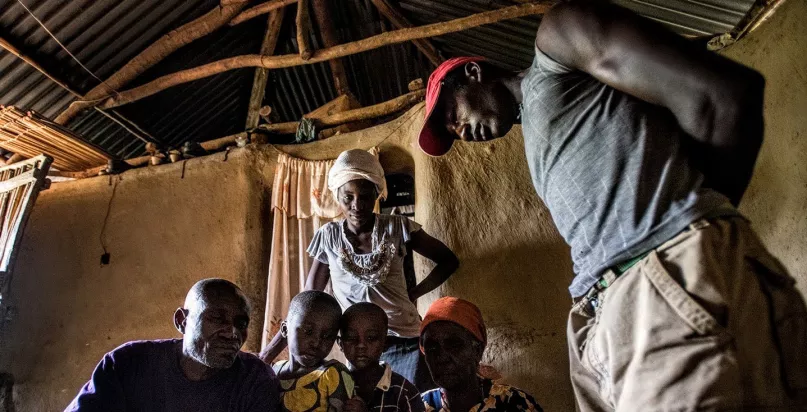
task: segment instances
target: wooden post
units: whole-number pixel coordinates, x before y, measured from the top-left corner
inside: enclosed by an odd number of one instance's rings
[[[398,8],[392,4],[387,0],[371,0],[380,13],[385,17],[398,29],[409,28],[414,27]],[[435,67],[439,66],[443,60],[435,46],[427,39],[417,39],[412,41],[416,47],[420,50]]]
[[[247,130],[257,127],[260,119],[259,112],[263,102],[268,76],[268,69],[262,68],[257,68],[255,72],[252,91],[249,102],[246,126]],[[280,31],[282,24],[284,14],[283,10],[277,10],[270,13],[267,24],[267,29],[261,46],[260,55],[270,55],[274,54]]]
[[[329,6],[330,0],[313,0],[314,15],[320,30],[321,37],[326,48],[337,46],[339,44],[331,18],[332,10]],[[333,77],[335,90],[337,95],[345,95],[350,94],[348,79],[343,65],[341,59],[333,59],[328,61]]]
[[[141,86],[119,93],[103,101],[100,106],[106,108],[115,107],[145,98],[168,88],[231,70],[247,67],[259,67],[274,69],[317,63],[407,41],[439,36],[509,19],[544,13],[551,7],[551,3],[528,3],[481,13],[445,22],[388,32],[357,41],[333,47],[317,50],[307,61],[298,55],[286,55],[272,56],[250,55],[236,56],[163,76]]]
[[[296,20],[296,26],[297,30],[296,37],[298,45],[298,49],[300,56],[303,61],[309,60],[313,52],[310,43],[310,35],[311,31],[309,9],[309,0],[298,0]]]

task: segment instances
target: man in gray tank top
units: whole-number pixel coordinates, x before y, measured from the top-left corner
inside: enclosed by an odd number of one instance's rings
[[[537,33],[534,64],[523,73],[508,73],[476,57],[448,59],[430,76],[426,99],[426,119],[418,140],[421,148],[433,157],[447,153],[454,140],[485,141],[504,136],[517,120],[520,105],[525,149],[533,184],[571,250],[576,275],[569,289],[575,301],[569,318],[568,333],[572,381],[579,409],[586,411],[793,409],[807,406],[807,311],[790,275],[766,250],[736,208],[748,184],[762,140],[764,79],[758,73],[705,50],[625,10],[610,5],[568,3],[555,7],[545,16]]]

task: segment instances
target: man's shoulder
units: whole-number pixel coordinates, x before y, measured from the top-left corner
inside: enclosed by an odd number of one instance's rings
[[[126,342],[106,354],[116,360],[121,360],[146,357],[170,353],[175,350],[181,341],[178,339],[165,339],[161,340],[142,340]]]
[[[242,363],[244,370],[253,372],[259,376],[266,376],[272,379],[276,379],[276,375],[271,365],[267,364],[254,354],[242,351],[238,353],[238,357]]]

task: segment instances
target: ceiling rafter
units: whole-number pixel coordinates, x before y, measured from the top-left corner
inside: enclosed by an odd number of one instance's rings
[[[253,82],[253,86],[250,97],[247,116],[246,125],[247,130],[257,127],[260,120],[260,111],[264,98],[269,74],[268,69],[262,68],[256,68]],[[277,45],[284,16],[283,10],[277,10],[270,13],[267,24],[267,29],[260,50],[260,55],[273,55]]]
[[[452,20],[428,25],[391,31],[357,41],[315,51],[309,59],[305,60],[298,54],[273,56],[251,55],[236,56],[166,75],[138,87],[117,93],[101,102],[95,101],[86,103],[106,108],[116,107],[136,101],[177,85],[208,77],[231,70],[248,67],[261,67],[269,69],[276,69],[318,63],[367,51],[394,44],[420,39],[439,36],[505,20],[531,15],[543,14],[551,7],[551,3],[541,2],[516,5]]]

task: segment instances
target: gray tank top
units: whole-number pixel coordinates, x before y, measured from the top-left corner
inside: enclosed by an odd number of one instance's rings
[[[534,186],[548,208],[559,231],[571,248],[576,276],[569,289],[574,298],[584,295],[608,268],[653,249],[685,229],[690,223],[728,203],[728,199],[718,192],[702,187],[703,175],[690,164],[682,142],[690,138],[682,131],[673,115],[668,109],[648,103],[603,84],[587,74],[561,65],[537,49],[535,59],[521,85],[523,94],[522,120],[526,155]]]

